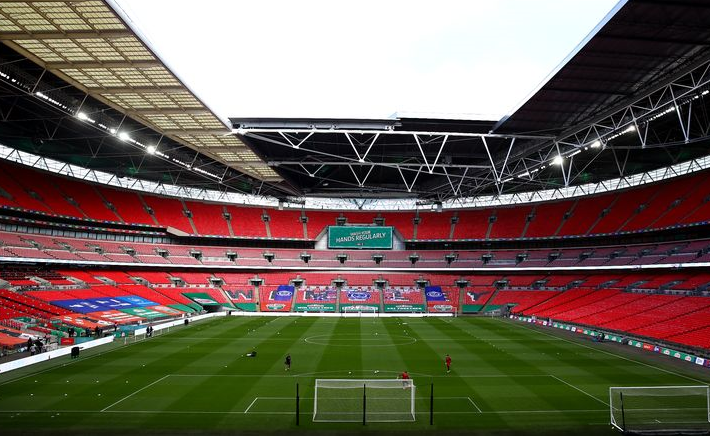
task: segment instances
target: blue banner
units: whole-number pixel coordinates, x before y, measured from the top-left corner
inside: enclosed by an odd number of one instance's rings
[[[67,300],[53,301],[52,304],[56,305],[75,312],[84,314],[91,312],[109,310],[113,310],[105,306],[101,305],[95,303],[90,300],[73,299],[71,300]]]
[[[154,306],[158,305],[158,303],[148,300],[142,297],[138,296],[128,295],[130,296],[125,296],[117,297],[117,299],[127,303],[130,305],[127,307],[143,307]]]
[[[154,306],[159,304],[137,296],[124,296],[113,298],[108,297],[87,299],[77,299],[53,301],[52,304],[59,306],[78,313],[87,313],[99,311],[119,310],[136,307],[141,307]]]
[[[269,299],[275,301],[288,301],[292,300],[295,288],[293,286],[283,285],[279,285],[277,290],[270,293]]]
[[[446,295],[442,291],[440,286],[427,286],[425,289],[426,301],[446,301]]]
[[[371,297],[371,296],[370,292],[366,291],[349,291],[348,290],[347,295],[349,301],[369,301]]]

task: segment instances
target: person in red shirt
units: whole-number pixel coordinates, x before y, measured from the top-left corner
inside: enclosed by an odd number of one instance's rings
[[[451,362],[451,358],[447,353],[445,359],[446,370],[447,368],[447,373],[450,373]]]
[[[405,389],[410,386],[408,380],[411,378],[406,370],[398,377],[403,380],[403,389]]]

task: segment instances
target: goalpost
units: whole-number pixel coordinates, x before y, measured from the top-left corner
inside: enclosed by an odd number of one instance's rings
[[[360,379],[316,379],[315,388],[313,422],[380,422],[396,422],[415,421],[415,386],[413,380],[389,379],[364,380]]]
[[[710,432],[710,386],[660,386],[658,387],[610,387],[610,413],[612,426],[623,432],[634,433],[679,433]]]
[[[343,315],[355,315],[362,316],[362,314],[367,314],[378,315],[379,313],[378,307],[374,306],[362,305],[354,305],[350,306],[346,306],[342,307],[342,311]]]

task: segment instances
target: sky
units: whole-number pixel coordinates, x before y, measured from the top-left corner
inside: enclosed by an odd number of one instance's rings
[[[194,93],[220,117],[280,117],[387,118],[394,113],[456,118],[499,119],[511,112],[528,97],[613,8],[619,0],[362,0],[356,1],[278,0],[116,0],[160,57]]]

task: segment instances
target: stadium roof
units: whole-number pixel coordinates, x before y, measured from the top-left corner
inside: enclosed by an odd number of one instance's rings
[[[229,127],[193,94],[156,54],[115,5],[98,0],[82,1],[49,0],[37,1],[2,1],[0,8],[0,38],[7,45],[78,89],[162,134],[207,156],[261,180],[279,181],[279,177],[267,167],[237,138],[229,134]],[[93,115],[84,111],[88,117]]]
[[[441,119],[423,115],[396,116],[386,119],[232,119],[229,127],[202,103],[159,58],[112,0],[80,0],[0,1],[0,86],[0,139],[17,148],[95,169],[175,184],[277,196],[404,197],[443,202],[457,197],[492,195],[560,188],[648,171],[707,155],[710,126],[707,103],[710,57],[710,4],[701,0],[676,1],[623,0],[595,30],[511,116],[499,120]]]
[[[285,178],[311,195],[337,195],[340,191],[352,196],[409,195],[440,201],[454,197],[517,192],[559,188],[652,170],[708,154],[707,84],[710,55],[710,4],[703,0],[677,1],[623,0],[512,115],[488,126],[485,121],[394,118],[380,128],[358,126],[357,120],[312,120],[300,123],[285,119],[280,126],[274,120],[232,119],[234,130]]]

